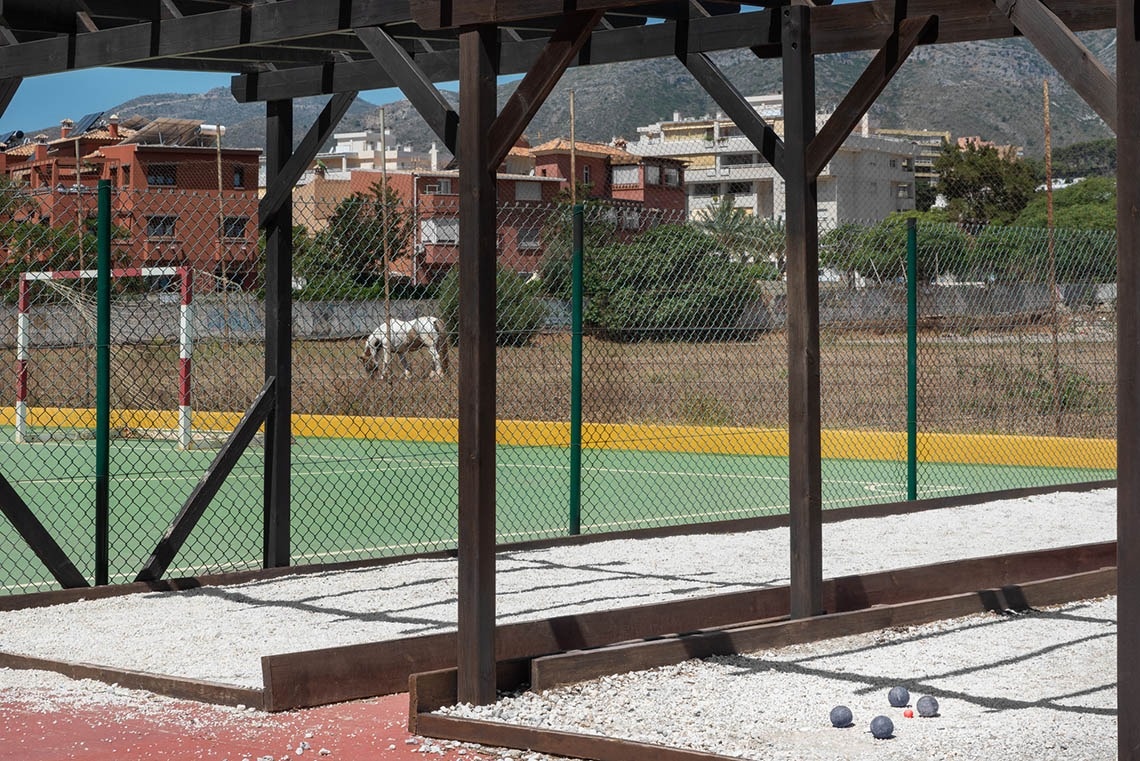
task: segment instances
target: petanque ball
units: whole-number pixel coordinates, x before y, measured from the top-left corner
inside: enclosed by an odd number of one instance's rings
[[[853,716],[852,712],[847,706],[841,705],[836,705],[830,712],[830,720],[833,726],[838,728],[842,728],[851,726],[853,722]]]
[[[917,700],[916,707],[920,717],[933,717],[938,715],[939,706],[937,700],[931,696],[923,696]]]
[[[894,728],[893,723],[889,717],[883,715],[879,715],[872,719],[870,725],[870,730],[875,739],[886,739],[892,737]]]
[[[892,707],[904,707],[908,704],[910,696],[906,687],[899,686],[891,688],[888,694],[888,698],[889,702]]]

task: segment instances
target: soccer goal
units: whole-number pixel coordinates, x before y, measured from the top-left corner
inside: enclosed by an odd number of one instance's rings
[[[93,416],[88,409],[68,409],[66,404],[53,404],[53,414],[29,408],[29,377],[38,371],[33,362],[33,348],[62,352],[69,348],[94,348],[98,307],[96,299],[82,283],[98,278],[98,270],[24,271],[18,279],[17,370],[14,437],[17,444],[93,436]],[[177,382],[177,414],[171,415],[168,409],[118,410],[112,416],[110,434],[126,437],[175,440],[181,450],[213,445],[217,436],[194,431],[191,403],[193,338],[193,271],[185,266],[111,269],[112,283],[132,279],[141,282],[130,296],[138,303],[159,297],[139,318],[123,319],[112,325],[112,344],[162,341],[176,330],[178,346],[177,372],[156,374]],[[41,295],[49,291],[57,297],[33,301],[32,294],[38,283]],[[72,376],[60,382],[75,384],[84,374],[77,370]],[[169,404],[170,393],[154,395],[168,400],[159,404]],[[171,312],[172,304],[177,299],[178,317]],[[44,372],[59,375],[60,371],[45,368]]]

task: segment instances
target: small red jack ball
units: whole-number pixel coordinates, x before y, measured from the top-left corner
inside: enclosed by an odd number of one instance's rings
[[[907,718],[913,718],[914,715],[913,710],[908,708],[909,709],[904,710],[903,712],[903,716]]]

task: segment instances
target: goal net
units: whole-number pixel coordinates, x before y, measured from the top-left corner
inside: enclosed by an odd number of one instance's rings
[[[183,450],[217,445],[225,438],[216,432],[195,430],[192,406],[193,302],[193,272],[185,267],[112,269],[110,315],[111,393],[110,437],[172,440]],[[98,309],[96,297],[97,270],[23,272],[19,279],[17,339],[17,373],[14,438],[17,444],[94,437],[95,429],[96,342]]]

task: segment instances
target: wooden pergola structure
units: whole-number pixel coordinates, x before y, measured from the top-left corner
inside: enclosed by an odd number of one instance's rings
[[[916,46],[1024,35],[1117,134],[1119,177],[1140,176],[1140,0],[871,0],[832,6],[829,0],[790,0],[747,6],[719,0],[197,0],[2,0],[0,9],[0,113],[26,77],[101,66],[232,72],[235,98],[266,103],[268,187],[260,206],[260,223],[267,237],[264,387],[137,577],[159,579],[258,428],[265,424],[264,566],[279,567],[290,564],[291,268],[291,189],[361,90],[398,86],[456,157],[460,168],[460,311],[458,696],[480,705],[495,700],[495,170],[568,67],[672,56],[685,66],[786,181],[792,618],[810,618],[821,611],[822,576],[817,176]],[[1140,552],[1140,184],[1118,184],[1118,391],[1119,757],[1140,758],[1140,670],[1132,655],[1140,637]],[[781,139],[718,68],[708,54],[740,48],[783,63],[785,133]],[[878,52],[819,133],[815,127],[815,55],[860,50]],[[88,584],[0,472],[0,508],[64,588]],[[1115,77],[1084,47],[1074,32],[1117,28],[1117,69]],[[333,96],[295,149],[292,99],[323,94]],[[495,110],[498,75],[526,74],[502,111]],[[459,80],[460,110],[455,112],[433,83]]]

